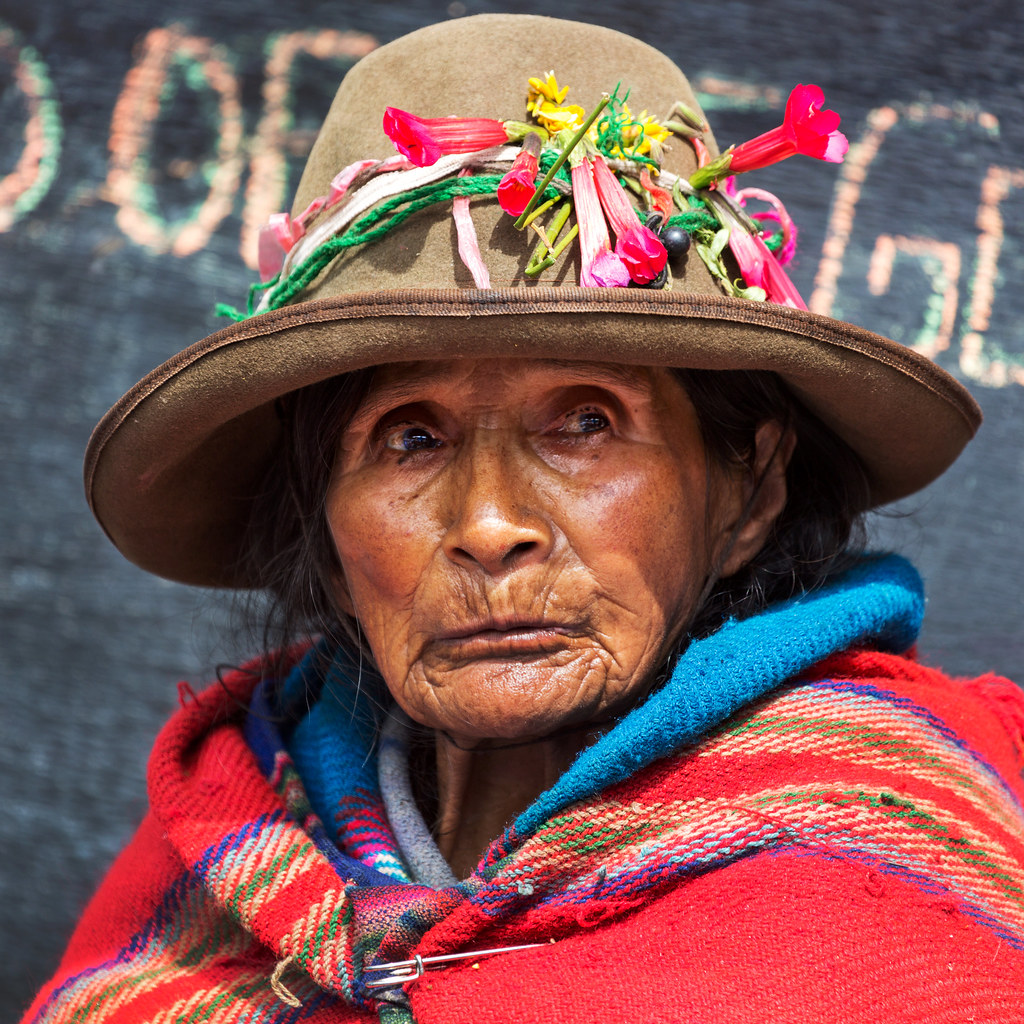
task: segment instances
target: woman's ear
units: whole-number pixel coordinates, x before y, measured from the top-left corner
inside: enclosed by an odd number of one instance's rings
[[[720,578],[728,577],[742,569],[762,548],[776,520],[785,506],[787,498],[786,470],[796,444],[796,433],[790,428],[785,428],[778,420],[768,420],[759,425],[756,431],[754,456],[749,472],[743,475],[740,507],[731,527],[722,532],[724,546],[720,555],[721,561],[717,568]]]

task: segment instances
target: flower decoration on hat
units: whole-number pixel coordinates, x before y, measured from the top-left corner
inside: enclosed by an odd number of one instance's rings
[[[542,127],[553,134],[560,131],[578,129],[586,118],[586,112],[582,107],[575,105],[564,106],[564,102],[569,91],[568,87],[560,88],[552,70],[543,78],[536,77],[528,79],[527,110]]]
[[[795,308],[806,309],[806,305],[777,258],[768,248],[759,232],[749,230],[740,211],[720,193],[710,198],[722,226],[711,241],[711,254],[713,258],[720,255],[723,244],[727,245],[740,269],[744,285],[726,284],[731,293],[741,297],[763,299]],[[721,279],[721,275],[712,267],[712,273]]]
[[[659,276],[667,261],[667,252],[664,245],[649,227],[638,222],[635,210],[621,185],[602,157],[598,155],[593,160],[593,170],[594,180],[602,207],[616,235],[616,252],[627,266],[630,278],[637,284],[649,284]]]
[[[628,285],[631,275],[621,255],[611,247],[610,236],[595,179],[593,162],[585,158],[573,165],[571,173],[574,201],[579,229],[582,267],[579,284],[590,287],[611,287]]]
[[[792,90],[788,99],[783,124],[747,142],[732,148],[691,176],[690,184],[696,188],[705,187],[727,174],[737,174],[766,167],[797,154],[804,155],[834,163],[842,161],[848,149],[848,139],[838,128],[841,116],[833,110],[821,110],[825,96],[818,86],[800,84]]]
[[[734,176],[802,153],[829,162],[841,162],[848,146],[835,112],[824,108],[823,90],[814,85],[797,85],[790,94],[782,124],[712,159],[702,137],[708,128],[701,115],[679,103],[660,121],[645,110],[634,116],[619,84],[589,111],[567,101],[570,91],[551,70],[526,82],[527,122],[484,117],[425,117],[390,106],[383,113],[383,130],[398,151],[386,160],[363,159],[339,171],[327,195],[317,198],[297,217],[275,214],[261,233],[259,259],[262,281],[251,288],[248,315],[295,302],[328,264],[346,248],[382,241],[390,230],[421,209],[448,202],[456,227],[459,255],[478,289],[490,289],[490,277],[471,217],[471,199],[495,196],[502,211],[538,240],[524,271],[528,277],[545,273],[578,238],[581,287],[672,287],[672,272],[694,251],[729,295],[806,308],[784,269],[796,249],[796,232],[782,202],[760,188],[736,189]],[[693,146],[698,169],[686,180],[661,167],[665,151],[672,145]],[[240,320],[246,315],[222,306],[219,311]]]
[[[473,152],[510,141],[503,122],[486,118],[420,118],[397,108],[390,107],[385,110],[383,121],[384,130],[400,153],[417,166],[433,165],[442,155]]]
[[[536,191],[536,181],[538,173],[541,148],[541,139],[537,133],[529,133],[524,137],[522,149],[513,161],[511,169],[503,176],[497,190],[499,203],[505,212],[514,217],[520,217]]]

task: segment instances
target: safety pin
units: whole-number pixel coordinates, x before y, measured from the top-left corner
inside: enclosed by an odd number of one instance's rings
[[[397,987],[422,976],[428,969],[451,962],[468,959],[476,959],[491,955],[535,948],[545,945],[544,943],[534,943],[524,945],[498,948],[427,957],[415,956],[412,960],[370,965],[364,968],[364,972],[389,970],[395,972],[390,976],[365,982],[368,989],[379,989]]]

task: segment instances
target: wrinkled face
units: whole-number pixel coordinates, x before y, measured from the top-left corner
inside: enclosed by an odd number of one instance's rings
[[[529,739],[624,711],[644,694],[689,614],[738,514],[740,487],[722,470],[709,470],[693,407],[675,376],[665,369],[541,360],[483,359],[398,364],[382,368],[342,436],[328,495],[329,523],[342,566],[338,601],[356,616],[394,699],[413,719],[468,743],[486,738]]]

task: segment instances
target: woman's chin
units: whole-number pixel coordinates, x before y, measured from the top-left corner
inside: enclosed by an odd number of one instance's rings
[[[544,740],[561,734],[603,724],[635,702],[639,694],[632,694],[636,684],[619,683],[592,667],[583,673],[568,665],[555,667],[540,660],[475,664],[431,683],[428,693],[417,694],[421,699],[402,704],[407,713],[418,723],[441,732],[461,747],[483,747]]]

